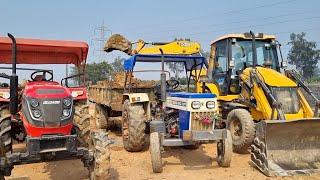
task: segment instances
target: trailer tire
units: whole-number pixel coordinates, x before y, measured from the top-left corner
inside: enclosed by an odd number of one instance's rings
[[[123,144],[125,149],[130,152],[137,152],[142,150],[145,143],[145,112],[143,106],[144,105],[139,103],[131,104],[128,99],[124,101],[122,120],[122,130]]]
[[[4,105],[0,107],[0,133],[1,141],[3,142],[4,146],[5,153],[11,153],[12,151],[12,145],[11,128],[11,115],[9,109],[9,107],[5,105]]]
[[[228,113],[227,120],[227,129],[231,131],[230,132],[232,137],[233,147],[233,151],[237,153],[244,154],[250,153],[248,152],[249,148],[253,141],[255,134],[255,124],[252,117],[248,111],[244,109],[234,109]]]
[[[103,107],[103,105],[97,104],[95,104],[95,128],[100,129],[107,129],[108,119],[108,109]]]
[[[161,173],[163,169],[162,162],[161,151],[161,147],[159,134],[158,132],[154,132],[150,134],[150,152],[151,156],[152,168],[154,173]]]
[[[218,141],[217,148],[217,161],[219,166],[224,167],[230,167],[232,156],[232,139],[231,134],[229,130],[227,130],[227,136],[222,140]]]
[[[90,121],[92,117],[91,116],[89,113],[89,106],[86,104],[80,104],[80,103],[75,105],[74,123],[78,130],[78,133],[77,131],[78,138],[77,138],[80,145],[80,146],[87,147],[89,146],[90,138]]]
[[[100,129],[101,130],[92,131],[91,134],[92,142],[90,145],[90,150],[92,151],[94,159],[93,160],[89,167],[90,180],[102,180],[109,179],[110,173],[110,157],[109,144],[111,143],[108,137],[108,135],[105,131]]]

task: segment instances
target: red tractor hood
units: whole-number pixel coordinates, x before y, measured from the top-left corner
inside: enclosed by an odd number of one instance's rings
[[[60,98],[71,97],[71,93],[69,89],[62,86],[57,82],[50,82],[44,81],[40,81],[38,82],[28,82],[25,87],[24,92],[25,95],[29,97],[36,98]]]

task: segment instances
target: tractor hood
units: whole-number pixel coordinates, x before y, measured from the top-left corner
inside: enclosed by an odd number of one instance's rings
[[[29,82],[25,85],[25,89],[22,96],[22,104],[23,102],[22,111],[25,118],[28,122],[34,126],[41,127],[58,127],[66,125],[72,123],[73,114],[74,112],[73,103],[73,99],[70,90],[62,86],[56,82],[41,81],[39,82]]]
[[[259,77],[261,77],[261,81],[262,80],[268,85],[274,87],[297,87],[297,84],[293,81],[284,75],[270,68],[258,67],[256,67]],[[250,68],[246,68],[243,72],[241,76],[242,79],[249,79],[250,71],[252,70],[251,66]]]

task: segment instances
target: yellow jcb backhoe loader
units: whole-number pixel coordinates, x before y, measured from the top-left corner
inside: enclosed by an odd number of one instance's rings
[[[251,160],[262,172],[268,176],[283,176],[295,174],[310,173],[317,171],[320,167],[320,121],[318,113],[319,101],[299,77],[295,71],[285,70],[285,61],[283,61],[279,43],[274,36],[260,33],[256,36],[253,32],[241,34],[229,34],[218,39],[211,44],[211,51],[209,59],[207,71],[203,70],[197,73],[205,75],[201,79],[196,88],[198,92],[211,92],[217,94],[221,114],[226,123],[227,128],[231,131],[233,142],[233,150],[239,153],[244,153],[251,149]],[[316,106],[314,112],[304,95],[303,91],[315,100]],[[279,63],[277,52],[278,47],[282,61]]]

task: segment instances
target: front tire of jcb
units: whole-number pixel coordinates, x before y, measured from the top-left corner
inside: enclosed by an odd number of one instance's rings
[[[109,147],[110,141],[108,137],[108,134],[103,130],[101,130],[91,131],[92,143],[90,148],[93,153],[93,155],[94,159],[92,163],[89,167],[90,180],[103,180],[108,179],[110,175],[109,170],[110,172],[110,154]]]
[[[158,132],[154,132],[150,134],[150,150],[151,156],[152,168],[154,173],[161,173],[163,169],[162,164],[161,149],[159,133]]]
[[[90,138],[90,119],[92,118],[90,114],[89,113],[89,105],[85,104],[76,104],[75,107],[74,121],[75,125],[79,130],[78,134],[78,140],[80,144],[80,146],[87,147],[89,146]]]
[[[0,133],[1,141],[2,141],[4,145],[4,149],[5,153],[11,153],[12,151],[12,145],[11,128],[11,115],[8,107],[7,106],[3,106],[1,107],[0,108]]]
[[[230,132],[232,137],[233,147],[233,151],[237,153],[244,154],[250,153],[249,152],[249,148],[251,145],[253,141],[255,134],[255,124],[251,115],[247,110],[243,109],[235,109],[231,111],[230,111],[227,117],[227,129],[231,131]]]
[[[139,103],[132,104],[128,101],[130,100],[125,100],[123,109],[122,124],[122,130],[123,144],[125,149],[130,152],[137,152],[142,150],[145,143],[145,112],[143,106],[143,104]]]
[[[219,166],[224,167],[230,167],[232,156],[232,139],[231,134],[229,130],[227,130],[227,136],[222,140],[218,141],[217,146],[217,161]]]

